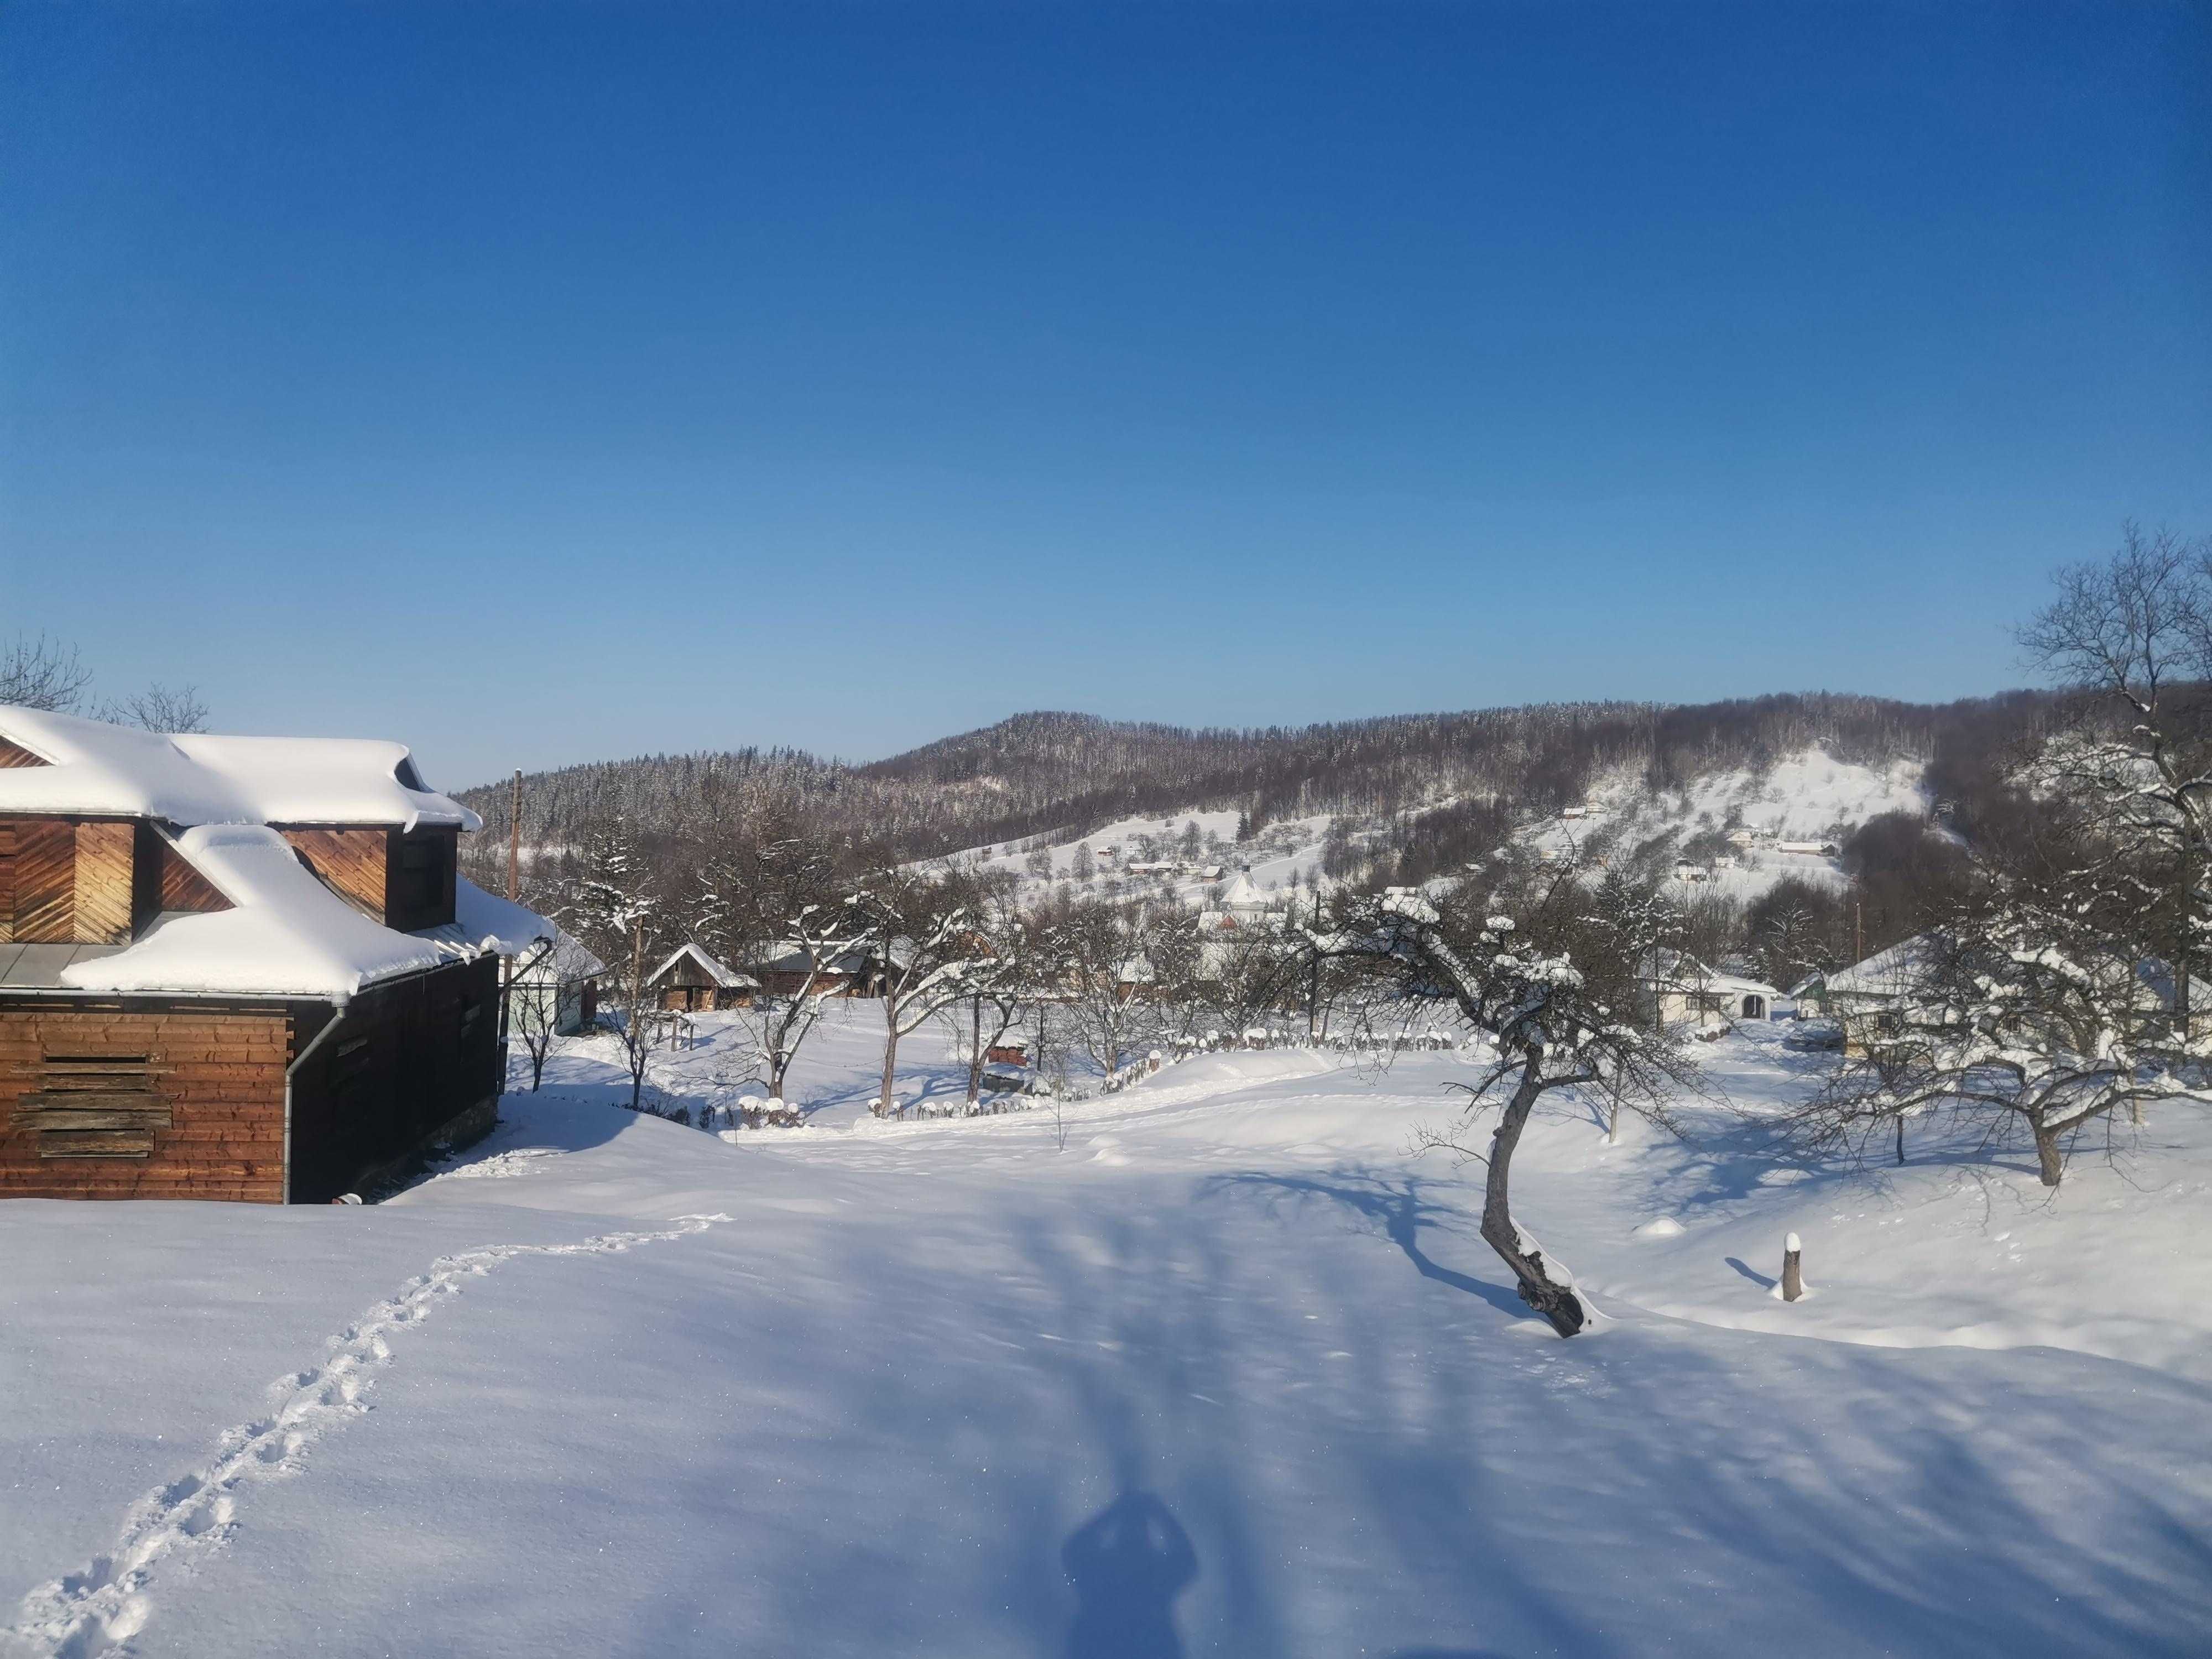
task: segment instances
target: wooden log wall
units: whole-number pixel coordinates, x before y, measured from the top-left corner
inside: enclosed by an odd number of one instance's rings
[[[283,1200],[283,1073],[290,1054],[290,1020],[287,1013],[204,1011],[132,1012],[112,1006],[63,1010],[0,1008],[0,1195],[60,1198],[178,1198],[276,1202]]]

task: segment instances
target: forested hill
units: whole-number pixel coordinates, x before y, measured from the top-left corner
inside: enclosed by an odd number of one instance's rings
[[[1971,798],[1993,754],[2048,706],[2041,693],[2019,693],[1937,706],[1827,693],[1783,695],[1699,705],[1577,703],[1386,717],[1291,728],[1186,728],[1062,713],[1028,713],[869,765],[843,765],[789,749],[659,754],[525,775],[522,835],[532,845],[574,845],[592,824],[619,813],[647,837],[714,835],[719,829],[823,830],[917,858],[1137,816],[1218,806],[1247,813],[1255,829],[1274,819],[1322,813],[1384,815],[1472,796],[1540,813],[1580,799],[1594,776],[1633,767],[1653,789],[1672,787],[1717,769],[1761,766],[1816,744],[1838,759],[1877,763],[1905,757],[1926,762],[1937,793]],[[503,782],[459,792],[500,841],[507,836],[508,787]]]

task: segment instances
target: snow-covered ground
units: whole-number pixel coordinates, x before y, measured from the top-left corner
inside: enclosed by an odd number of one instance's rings
[[[1480,1172],[1407,1152],[1414,1128],[1447,1115],[1453,1055],[1407,1055],[1388,1072],[1300,1051],[1208,1056],[1054,1117],[854,1126],[872,1057],[864,1004],[824,1036],[793,1096],[826,1103],[808,1129],[721,1139],[612,1108],[612,1062],[581,1045],[465,1161],[384,1206],[328,1210],[0,1203],[0,1654],[93,1654],[1329,1656],[2197,1654],[2210,1627],[2212,1275],[2199,1244],[2212,1182],[2212,1123],[2179,1108],[2158,1114],[2119,1166],[2081,1156],[2055,1199],[2017,1159],[1990,1169],[1915,1143],[1918,1163],[1858,1176],[1773,1157],[1758,1124],[1702,1109],[1683,1144],[1638,1127],[1611,1147],[1589,1115],[1541,1122],[1516,1165],[1523,1219],[1592,1288],[1611,1318],[1570,1343],[1523,1314],[1474,1227]],[[1761,1026],[1715,1046],[1715,1082],[1748,1103],[1790,1098],[1816,1060]],[[1802,1234],[1812,1297],[1785,1305],[1768,1285],[1787,1230]],[[952,1067],[941,1035],[909,1038],[915,1091]]]

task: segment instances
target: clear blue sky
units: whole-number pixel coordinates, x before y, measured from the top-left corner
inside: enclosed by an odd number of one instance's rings
[[[449,785],[570,759],[760,741],[869,758],[1031,707],[1238,725],[1594,696],[1689,700],[1810,686],[1949,697],[2018,680],[2004,625],[2036,603],[2051,566],[2109,547],[2124,517],[2212,532],[2212,26],[2203,6],[1910,4],[960,5],[9,4],[0,15],[0,623],[77,641],[108,688],[197,680],[224,729],[399,736]]]

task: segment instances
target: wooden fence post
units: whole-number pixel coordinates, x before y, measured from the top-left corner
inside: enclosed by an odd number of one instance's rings
[[[1793,1231],[1786,1236],[1782,1278],[1782,1297],[1786,1302],[1799,1300],[1802,1293],[1802,1249],[1799,1236]]]

